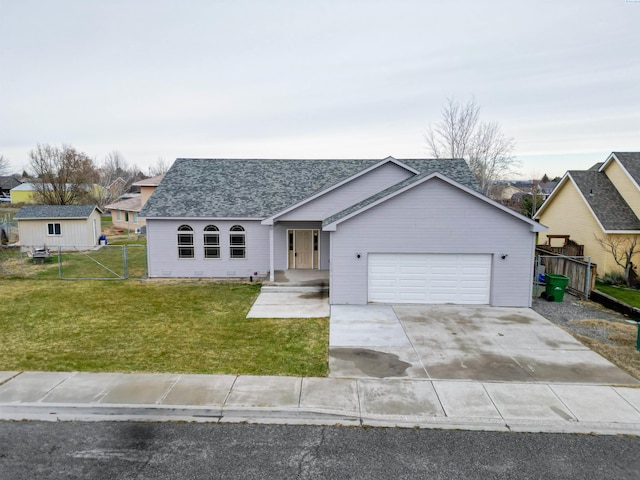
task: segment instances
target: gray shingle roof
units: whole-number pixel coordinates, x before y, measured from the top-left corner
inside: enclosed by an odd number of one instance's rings
[[[612,152],[618,159],[633,178],[638,185],[640,185],[640,152]]]
[[[605,173],[589,170],[585,171],[568,171],[568,173],[575,182],[589,205],[600,222],[606,230],[640,230],[640,221],[631,208],[626,202]]]
[[[94,205],[31,205],[29,206],[24,206],[14,217],[14,219],[52,219],[75,218],[88,218],[97,207]]]
[[[147,218],[160,217],[209,217],[264,218],[277,213],[364,170],[381,162],[381,159],[358,160],[214,159],[177,159],[142,210],[140,215]],[[437,171],[473,189],[478,189],[476,180],[463,160],[451,160],[399,159],[399,161],[422,173],[430,173]]]
[[[139,212],[142,206],[142,199],[140,195],[136,195],[135,197],[129,198],[110,204],[104,206],[105,209],[118,210]]]
[[[19,180],[14,177],[10,176],[0,176],[0,190],[10,190],[15,187],[21,184]]]

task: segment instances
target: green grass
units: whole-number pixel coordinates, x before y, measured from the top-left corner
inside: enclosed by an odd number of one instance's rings
[[[95,372],[154,372],[326,376],[328,369],[328,319],[246,319],[245,315],[259,292],[259,286],[252,284],[222,284],[205,281],[184,282],[84,281],[6,279],[0,281],[0,296],[3,308],[0,318],[0,370],[76,371]]]
[[[640,290],[623,287],[608,285],[597,283],[596,289],[627,304],[635,307],[640,308]]]
[[[116,279],[124,277],[135,279],[145,278],[147,274],[146,259],[146,249],[144,244],[132,242],[115,245],[107,245],[95,250],[69,251],[62,252],[59,259],[57,249],[51,248],[52,255],[45,264],[34,264],[32,259],[24,252],[20,254],[19,248],[5,249],[0,260],[2,266],[13,273],[13,275],[42,279],[53,279],[60,278],[60,261],[63,279]],[[126,267],[122,245],[127,245],[126,254]],[[4,269],[0,275],[7,274]]]

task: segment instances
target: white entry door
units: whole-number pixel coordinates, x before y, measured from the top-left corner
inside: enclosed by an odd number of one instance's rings
[[[453,304],[489,304],[491,277],[491,254],[417,254],[375,253],[368,255],[368,302],[392,303]]]

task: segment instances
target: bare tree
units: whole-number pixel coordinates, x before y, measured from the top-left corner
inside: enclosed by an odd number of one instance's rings
[[[85,154],[68,145],[63,145],[59,147],[47,145],[39,145],[30,152],[30,165],[34,175],[34,185],[36,192],[36,199],[39,203],[57,205],[79,204],[92,201],[92,189],[99,179],[98,172],[92,159]]]
[[[168,171],[171,166],[171,162],[166,161],[163,157],[158,157],[156,163],[149,168],[149,174],[152,176],[163,175]]]
[[[100,184],[103,188],[104,198],[99,199],[98,203],[103,204],[117,200],[122,194],[128,191],[133,183],[145,177],[144,175],[136,165],[130,165],[119,151],[115,150],[106,155],[100,167]]]
[[[2,155],[0,155],[0,175],[2,175],[8,172],[10,167],[8,158],[7,158]]]
[[[610,235],[603,237],[597,237],[597,240],[601,247],[608,251],[612,256],[616,264],[624,270],[624,279],[627,285],[630,286],[630,274],[633,263],[633,259],[636,254],[640,253],[639,236],[637,235],[632,236]]]
[[[431,154],[436,158],[464,158],[468,163],[470,168],[476,177],[483,193],[487,195],[495,182],[513,173],[519,163],[513,154],[515,146],[515,139],[504,136],[498,123],[480,121],[480,108],[472,98],[464,104],[450,97],[442,111],[442,119],[434,124],[429,126],[426,135],[426,142]]]

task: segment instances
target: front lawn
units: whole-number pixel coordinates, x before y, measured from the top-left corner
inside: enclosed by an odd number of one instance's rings
[[[615,298],[631,306],[635,307],[640,308],[640,290],[621,287],[609,285],[598,283],[596,287],[597,290],[605,294]]]
[[[87,281],[0,279],[0,295],[3,307],[0,314],[0,370],[76,371],[95,372],[150,372],[325,376],[328,370],[328,319],[245,319],[246,314],[259,291],[259,286],[254,284],[223,284],[204,281],[181,282]]]

